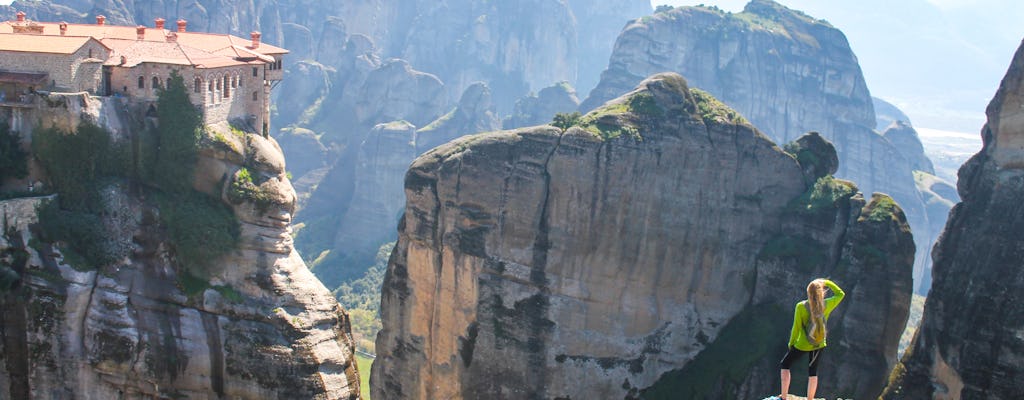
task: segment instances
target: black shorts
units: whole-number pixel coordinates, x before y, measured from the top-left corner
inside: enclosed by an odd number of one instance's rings
[[[812,377],[817,376],[817,366],[820,359],[820,354],[823,349],[814,350],[809,352],[802,351],[791,347],[780,363],[780,369],[788,370],[796,359],[805,354],[809,354],[808,375]]]

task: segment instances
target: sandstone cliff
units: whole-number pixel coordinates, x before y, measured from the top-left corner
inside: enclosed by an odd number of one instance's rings
[[[837,176],[857,182],[863,193],[884,192],[896,199],[903,207],[915,232],[924,232],[928,224],[921,194],[915,189],[912,164],[898,148],[873,130],[876,123],[871,98],[855,56],[842,32],[827,23],[769,0],[752,0],[741,13],[726,13],[716,8],[681,7],[632,21],[620,35],[602,80],[580,107],[586,111],[629,90],[644,77],[654,73],[673,71],[688,77],[694,86],[704,89],[741,113],[773,140],[787,142],[808,131],[818,131],[835,145],[841,161]],[[918,248],[925,248],[935,238],[917,235]],[[915,270],[915,282],[924,281],[923,268]]]
[[[794,305],[811,277],[829,274],[846,289],[850,299],[832,315],[831,357],[823,373],[841,378],[821,394],[867,398],[885,384],[878,372],[891,367],[910,301],[913,242],[901,210],[884,194],[865,202],[852,184],[825,175],[836,169],[834,149],[814,133],[789,146],[793,156],[782,151],[735,112],[702,91],[689,89],[680,75],[669,74],[650,77],[635,90],[590,113],[567,130],[546,126],[464,137],[423,155],[413,163],[405,180],[407,204],[383,287],[381,311],[384,327],[377,340],[378,356],[371,379],[373,397],[392,399],[478,398],[665,398],[754,398],[778,389],[776,362],[785,350]]]
[[[914,399],[935,398],[958,399],[1016,399],[1024,396],[1024,377],[1020,372],[1024,339],[1021,335],[1024,309],[1020,304],[1024,280],[1024,242],[1021,229],[1024,224],[1024,211],[1019,204],[1024,192],[1024,126],[1022,108],[1024,101],[1024,44],[1017,51],[999,89],[987,109],[988,122],[981,132],[985,147],[960,168],[958,188],[962,202],[955,206],[935,250],[932,290],[925,305],[923,319],[914,342],[892,375],[892,380],[883,399]]]
[[[44,224],[35,207],[47,200],[39,198],[0,201],[5,229],[0,245],[0,264],[5,280],[0,292],[3,311],[0,315],[0,397],[16,399],[268,398],[295,399],[357,399],[359,384],[347,314],[306,267],[292,245],[290,224],[296,196],[285,174],[285,162],[275,141],[256,134],[233,134],[226,125],[209,127],[201,145],[193,185],[201,197],[234,214],[239,233],[238,246],[215,259],[201,260],[205,267],[186,264],[182,244],[170,239],[179,234],[164,224],[163,216],[197,211],[180,209],[136,179],[105,178],[97,190],[104,208],[95,227],[110,236],[68,240],[92,239],[119,256],[98,264],[76,252],[66,241],[48,242],[40,233]],[[38,99],[37,110],[20,120],[68,129],[88,120],[105,128],[114,147],[147,139],[146,132],[133,112],[122,115],[125,105],[115,98],[96,99],[83,95]],[[144,149],[127,158],[142,163],[150,162]],[[225,232],[189,232],[201,241]],[[240,198],[232,192],[237,186],[255,195]]]

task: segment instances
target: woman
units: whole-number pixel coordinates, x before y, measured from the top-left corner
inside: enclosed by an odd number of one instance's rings
[[[820,354],[826,346],[826,339],[827,333],[826,324],[830,314],[845,296],[844,291],[833,282],[826,279],[814,279],[807,287],[807,300],[798,302],[795,307],[793,324],[789,341],[789,351],[780,363],[781,373],[781,399],[787,398],[791,376],[790,367],[795,360],[806,353],[809,359],[807,396],[809,400],[814,399],[818,382],[817,375],[817,367]],[[832,291],[833,295],[824,299],[826,287]]]

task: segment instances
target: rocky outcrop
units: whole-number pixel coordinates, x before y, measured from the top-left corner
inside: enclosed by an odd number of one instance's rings
[[[474,82],[482,81],[504,95],[498,99],[496,106],[500,113],[508,113],[512,107],[512,101],[535,88],[545,87],[555,82],[576,80],[577,60],[577,28],[570,9],[564,0],[525,0],[517,2],[459,0],[443,3],[431,1],[419,5],[419,14],[408,31],[408,39],[399,55],[418,68],[436,75],[446,83],[450,97],[454,98]]]
[[[501,128],[501,122],[495,114],[490,89],[484,84],[479,82],[468,87],[462,95],[457,107],[447,114],[416,131],[415,145],[417,150],[417,155],[462,136],[476,133],[496,130]]]
[[[142,398],[357,399],[359,382],[347,314],[304,264],[292,245],[290,224],[296,198],[285,173],[285,162],[275,141],[256,134],[234,134],[225,126],[210,126],[197,162],[194,187],[230,206],[240,226],[239,246],[201,268],[184,264],[159,216],[170,211],[158,196],[134,181],[106,180],[99,192],[108,211],[101,216],[106,246],[117,246],[125,256],[107,264],[96,264],[74,254],[65,243],[49,243],[38,233],[36,209],[12,208],[18,200],[0,202],[9,225],[0,244],[0,267],[3,277],[15,276],[13,283],[0,288],[0,359],[0,397],[16,399]],[[55,103],[58,107],[40,107],[33,121],[68,121],[72,127],[82,118],[99,123],[110,132],[113,143],[128,143],[144,134],[132,118],[112,118],[124,105],[87,98]],[[228,193],[244,167],[260,194],[259,199],[239,200]]]
[[[857,182],[864,193],[881,192],[889,194],[902,205],[915,232],[923,231],[928,224],[921,194],[915,189],[912,162],[904,157],[902,151],[873,130],[876,123],[871,98],[856,58],[842,32],[827,23],[769,0],[752,0],[741,13],[728,13],[710,7],[680,7],[632,21],[619,36],[608,66],[600,82],[580,107],[586,111],[629,90],[645,76],[665,71],[675,71],[689,78],[693,86],[707,91],[735,109],[771,138],[781,143],[788,142],[808,131],[816,131],[835,144],[841,162],[837,176]],[[917,236],[919,247],[924,247],[935,238]],[[915,275],[915,282],[924,281],[919,270]]]
[[[882,136],[895,146],[907,160],[913,170],[926,172],[933,175],[935,172],[932,162],[924,153],[924,149],[916,131],[909,122],[903,121],[896,121],[891,124],[882,132]]]
[[[651,3],[646,0],[607,0],[603,1],[583,0],[567,0],[577,23],[577,49],[579,61],[574,85],[581,93],[587,93],[597,84],[600,74],[612,52],[612,48],[618,35],[626,24],[631,20],[651,13]]]
[[[910,119],[904,112],[894,105],[876,97],[872,97],[873,106],[876,117],[876,122],[875,129],[880,132],[884,132],[886,128],[895,122],[900,121],[910,124]]]
[[[833,313],[830,349],[840,355],[829,359],[824,374],[843,377],[826,394],[867,398],[885,384],[879,372],[895,363],[896,345],[909,309],[913,242],[902,212],[886,195],[876,195],[867,203],[850,183],[831,178],[828,167],[804,168],[801,164],[835,157],[833,148],[816,136],[807,138],[804,156],[786,154],[736,113],[672,73],[646,79],[637,89],[588,114],[572,127],[545,126],[465,137],[428,152],[414,162],[405,179],[407,203],[383,286],[381,314],[384,328],[378,336],[371,385],[373,398],[404,399],[465,398],[655,398],[667,392],[676,398],[753,398],[778,389],[776,362],[784,353],[794,306],[812,276],[831,275],[855,298]],[[813,185],[805,184],[804,170],[819,174]]]
[[[574,89],[566,82],[561,82],[543,89],[537,94],[524,97],[516,102],[512,115],[504,121],[504,128],[509,129],[546,124],[552,121],[552,117],[558,113],[567,113],[575,111],[579,106],[579,100]]]
[[[1024,378],[1021,374],[1021,359],[1024,355],[1024,338],[1021,334],[1024,308],[1020,306],[1024,287],[1024,243],[1021,228],[1024,224],[1024,211],[1019,204],[1024,192],[1024,111],[1024,44],[1017,51],[997,93],[987,108],[988,122],[981,132],[985,147],[960,168],[958,190],[963,201],[955,206],[935,250],[932,289],[925,305],[922,322],[914,341],[892,376],[883,399],[949,398],[954,399],[1014,399],[1024,397]]]

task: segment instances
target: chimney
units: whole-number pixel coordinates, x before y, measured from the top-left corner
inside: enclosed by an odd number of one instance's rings
[[[59,24],[60,34],[61,36],[65,36],[67,32],[68,27],[68,23],[64,22],[62,22]]]
[[[175,43],[177,40],[177,35],[175,32],[171,32],[167,34],[165,38],[167,43]]]
[[[259,47],[261,39],[261,33],[257,31],[254,31],[250,33],[251,37],[251,48],[255,49]]]
[[[155,28],[158,29],[164,29],[165,23],[165,19],[161,18],[157,17],[159,18],[155,18],[154,23],[155,21]]]
[[[142,25],[140,25],[136,27],[137,36],[137,40],[144,40],[146,27]]]
[[[96,15],[96,24],[99,25],[105,25],[105,23],[106,17],[102,15],[98,15],[97,17]]]
[[[178,21],[177,19],[177,31],[180,32],[186,32],[187,21],[183,19],[179,19]]]
[[[24,22],[25,20],[25,13],[21,11],[20,11],[16,13],[16,21],[19,22]]]

